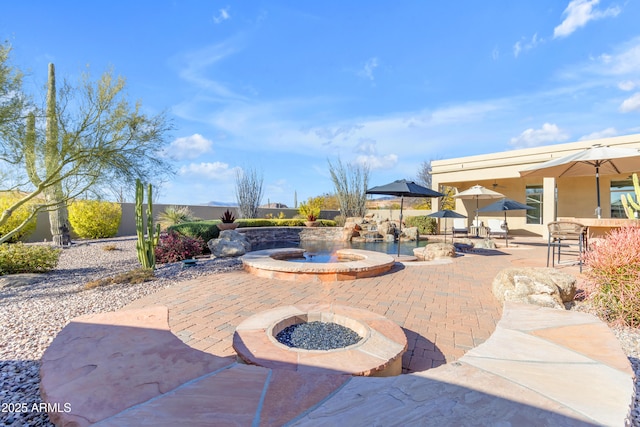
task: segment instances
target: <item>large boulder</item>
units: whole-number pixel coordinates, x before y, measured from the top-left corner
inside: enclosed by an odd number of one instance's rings
[[[500,271],[493,281],[492,290],[495,297],[501,302],[508,301],[522,302],[552,308],[565,309],[564,303],[572,301],[576,292],[576,279],[572,276],[552,268],[512,267]]]
[[[362,229],[361,225],[362,223],[362,219],[351,217],[347,219],[343,228],[342,240],[348,242],[354,237],[359,237]]]
[[[494,241],[490,239],[484,239],[480,240],[476,241],[478,242],[474,242],[474,248],[479,249],[496,249],[496,245]]]
[[[234,230],[225,230],[220,232],[219,238],[210,240],[207,244],[212,254],[217,257],[235,257],[244,255],[246,252],[251,250],[251,245],[245,235]]]
[[[408,227],[403,229],[402,230],[402,237],[411,241],[413,241],[417,240],[419,235],[418,228],[416,227]]]
[[[431,243],[427,245],[421,250],[414,250],[414,255],[420,259],[425,261],[429,261],[434,259],[438,259],[454,257],[456,256],[455,246],[451,243],[442,243],[438,242],[436,243]]]
[[[376,226],[378,233],[383,236],[388,235],[395,235],[396,228],[395,224],[387,220],[379,222]]]

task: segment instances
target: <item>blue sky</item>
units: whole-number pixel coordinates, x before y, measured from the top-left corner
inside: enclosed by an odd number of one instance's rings
[[[160,203],[199,204],[213,200],[233,202],[236,169],[256,168],[264,174],[264,202],[280,202],[292,206],[296,191],[299,201],[333,190],[327,160],[369,164],[371,186],[416,176],[421,162],[519,148],[640,132],[640,1],[589,0],[412,2],[352,1],[133,1],[21,1],[4,2],[0,16],[0,37],[13,44],[13,63],[28,73],[25,81],[28,91],[43,88],[48,62],[54,62],[57,76],[75,82],[88,64],[95,79],[110,67],[127,79],[129,97],[141,100],[146,113],[167,112],[175,127],[166,154],[174,159],[178,174],[161,188]]]

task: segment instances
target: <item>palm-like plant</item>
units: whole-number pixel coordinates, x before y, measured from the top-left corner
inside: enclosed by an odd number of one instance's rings
[[[189,207],[185,206],[169,206],[162,212],[157,215],[156,221],[161,227],[164,230],[173,225],[181,224],[181,223],[194,221],[198,219],[193,214]]]

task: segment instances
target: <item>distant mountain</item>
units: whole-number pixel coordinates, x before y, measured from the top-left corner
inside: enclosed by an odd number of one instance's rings
[[[209,206],[216,206],[233,207],[237,207],[238,205],[237,203],[233,202],[225,202],[215,201],[211,201],[207,203],[204,205]]]

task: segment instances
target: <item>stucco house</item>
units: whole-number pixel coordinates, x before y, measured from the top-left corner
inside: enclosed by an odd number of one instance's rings
[[[598,144],[604,146],[640,149],[640,134],[623,136],[543,146],[472,156],[432,161],[432,188],[441,191],[446,186],[455,187],[459,192],[478,184],[503,194],[507,197],[535,208],[531,210],[509,212],[508,219],[510,234],[547,236],[547,224],[558,219],[572,218],[592,226],[615,222],[612,218],[626,218],[621,206],[620,195],[634,192],[630,174],[600,176],[600,184],[602,220],[596,220],[596,191],[595,168],[593,176],[581,177],[542,178],[520,177],[520,171],[550,160],[566,156]],[[467,216],[470,225],[475,213],[476,201],[469,199],[458,199],[456,203],[456,211]],[[504,218],[502,213],[481,214],[480,218],[486,224],[488,219]],[[496,200],[479,200],[480,209]],[[640,160],[636,171],[640,174]]]

